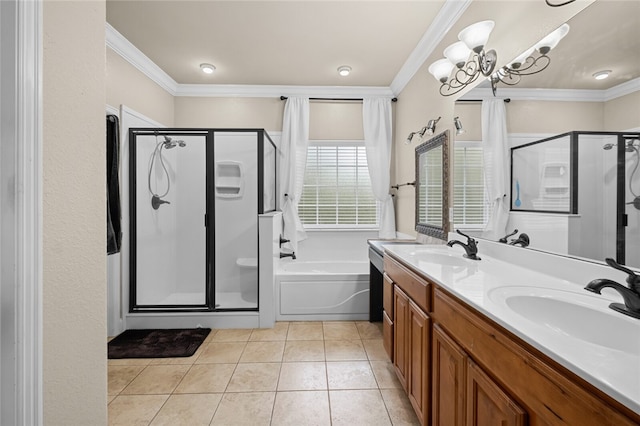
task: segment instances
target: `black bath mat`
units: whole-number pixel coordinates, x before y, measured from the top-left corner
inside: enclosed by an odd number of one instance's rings
[[[210,332],[211,328],[198,328],[194,329],[155,329],[127,330],[113,339],[108,344],[108,359],[134,358],[156,358],[179,357],[188,357],[194,354]]]

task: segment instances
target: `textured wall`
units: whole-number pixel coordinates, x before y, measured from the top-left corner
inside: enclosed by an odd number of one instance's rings
[[[196,97],[175,97],[175,127],[225,128],[263,128],[269,131],[281,131],[284,106],[284,102],[277,98],[238,98]]]
[[[103,425],[107,424],[106,403],[107,383],[106,330],[105,125],[104,117],[105,99],[105,2],[65,1],[44,1],[43,20],[43,253],[43,358],[44,420],[46,425]]]
[[[107,104],[117,108],[122,104],[152,119],[169,127],[173,127],[174,119],[174,97],[111,49],[106,47],[106,100]]]
[[[604,106],[604,130],[613,131],[623,131],[635,129],[640,129],[640,91],[606,102]]]
[[[453,127],[453,100],[439,95],[437,82],[426,70],[426,66],[423,66],[398,97],[396,109],[395,132],[395,178],[391,181],[400,184],[415,181],[415,148],[423,142],[427,141],[431,137],[425,136],[421,141],[419,136],[414,137],[411,144],[404,144],[410,132],[419,131],[431,119],[442,117],[436,127],[436,135],[448,129],[450,137],[454,134]],[[413,186],[404,186],[393,192],[395,197],[397,231],[411,235],[416,235],[415,228],[415,190]]]

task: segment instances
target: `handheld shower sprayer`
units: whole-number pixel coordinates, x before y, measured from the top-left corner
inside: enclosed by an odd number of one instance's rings
[[[186,144],[183,140],[173,140],[170,136],[164,135],[163,136],[164,141],[158,141],[158,134],[156,131],[156,146],[151,156],[148,177],[148,189],[152,196],[151,201],[152,208],[156,210],[163,204],[170,204],[170,202],[162,199],[169,193],[171,183],[169,172],[166,167],[164,158],[162,152],[163,149],[170,149],[177,146],[185,148]],[[165,192],[161,195],[154,191],[151,186],[151,177],[153,168],[157,160],[159,161],[167,181],[167,187]]]

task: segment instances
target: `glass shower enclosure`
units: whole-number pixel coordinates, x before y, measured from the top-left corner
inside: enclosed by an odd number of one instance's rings
[[[263,129],[145,129],[130,129],[130,175],[131,245],[129,299],[130,312],[258,310],[259,267],[258,248],[258,214],[276,210],[276,147]]]
[[[640,268],[640,134],[633,132],[591,132],[573,131],[512,148],[511,175],[511,210],[535,213],[563,213],[572,215],[571,228],[567,254],[586,258],[602,260],[608,257],[614,258],[618,263]]]

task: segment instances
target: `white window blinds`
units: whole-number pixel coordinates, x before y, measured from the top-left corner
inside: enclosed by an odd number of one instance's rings
[[[300,218],[305,227],[328,228],[376,228],[378,224],[377,204],[372,192],[367,163],[364,141],[310,141],[307,153],[307,162],[304,179],[303,190],[298,209]]]
[[[483,164],[483,151],[480,143],[463,143],[457,142],[454,151],[454,214],[453,221],[456,226],[465,227],[483,228],[486,223],[488,214],[488,207],[485,192]]]

